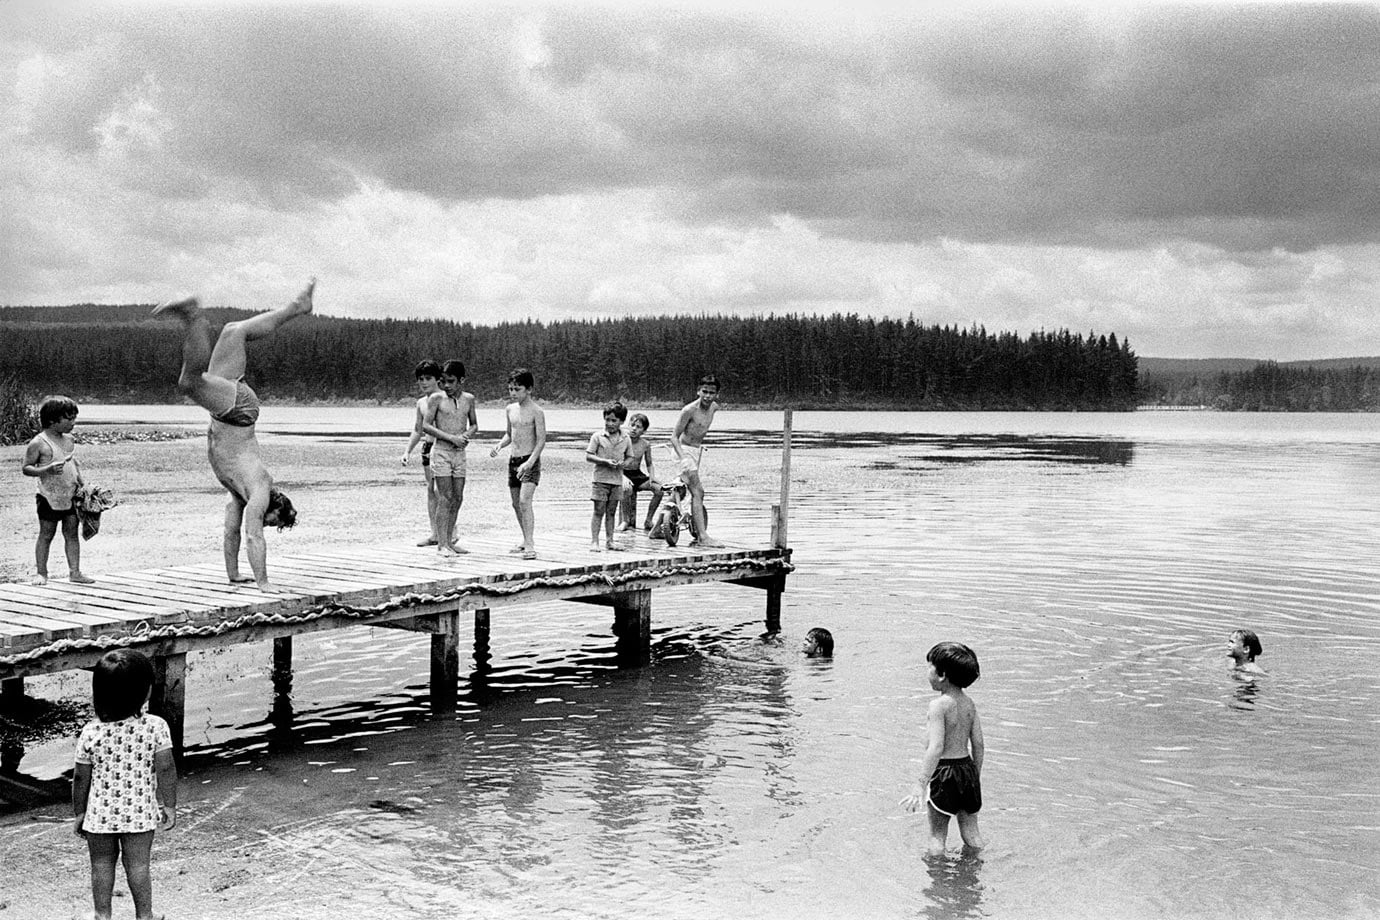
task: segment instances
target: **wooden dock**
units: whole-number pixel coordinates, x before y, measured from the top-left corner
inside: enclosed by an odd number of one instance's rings
[[[771,538],[764,544],[731,544],[718,548],[667,545],[640,533],[619,534],[620,551],[591,552],[581,535],[542,536],[536,561],[510,553],[511,534],[466,539],[467,554],[445,559],[431,549],[396,545],[354,546],[290,556],[269,556],[269,577],[281,593],[265,594],[252,585],[229,585],[220,559],[103,576],[88,586],[55,580],[45,585],[0,584],[0,706],[24,699],[24,677],[90,667],[111,648],[136,647],[154,659],[156,680],[149,710],[168,719],[177,749],[181,750],[187,653],[272,639],[275,675],[290,674],[293,635],[356,626],[389,627],[430,634],[432,707],[442,712],[454,709],[457,695],[462,616],[472,616],[476,669],[487,667],[491,611],[519,604],[563,600],[612,606],[619,659],[631,664],[645,662],[649,654],[653,588],[723,582],[765,590],[767,630],[779,630],[781,597],[791,565],[787,539],[790,457],[790,412],[786,412],[781,501],[772,507]]]

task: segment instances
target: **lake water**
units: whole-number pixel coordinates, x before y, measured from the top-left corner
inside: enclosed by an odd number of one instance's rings
[[[1380,711],[1380,426],[1373,415],[796,413],[790,533],[798,570],[789,578],[780,645],[761,640],[762,594],[729,586],[656,592],[653,664],[634,671],[614,667],[612,635],[581,605],[554,605],[493,618],[494,675],[446,719],[428,715],[426,644],[408,636],[366,629],[298,639],[291,722],[275,707],[265,677],[267,648],[199,657],[189,682],[184,834],[220,835],[231,867],[247,867],[238,916],[679,918],[1360,917],[1380,915]],[[982,855],[925,860],[925,818],[900,811],[924,748],[925,650],[950,638],[974,647],[983,675],[970,691],[983,717],[986,742]],[[778,413],[723,412],[711,447],[710,496],[736,509],[773,501]],[[271,409],[262,426],[286,439],[308,433],[361,438],[397,430],[398,410]],[[1245,684],[1227,671],[1226,636],[1241,625],[1260,633],[1267,676]],[[83,407],[82,420],[204,425],[194,407]],[[71,764],[69,742],[29,750],[23,767],[38,776],[57,776]],[[807,628],[830,627],[839,645],[833,661],[804,660],[795,650]],[[576,441],[597,424],[597,412],[552,410],[548,425]],[[0,821],[0,847],[25,845],[32,827]],[[675,413],[651,412],[655,429],[669,425]],[[481,414],[481,428],[498,428],[497,410]]]

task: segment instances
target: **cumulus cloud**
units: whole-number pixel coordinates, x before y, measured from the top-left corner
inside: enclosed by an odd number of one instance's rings
[[[352,315],[576,316],[687,311],[847,311],[1029,329],[1041,326],[1115,327],[1155,354],[1233,352],[1233,330],[1277,356],[1308,348],[1360,352],[1371,313],[1380,122],[1380,9],[1354,5],[1011,7],[884,9],[868,13],[454,5],[40,4],[17,0],[0,6],[0,206],[0,301],[153,300],[189,281],[229,300],[274,300],[310,272],[338,278],[339,309]]]

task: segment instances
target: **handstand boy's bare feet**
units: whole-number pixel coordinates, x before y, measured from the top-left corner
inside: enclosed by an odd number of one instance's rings
[[[313,293],[316,282],[316,278],[312,277],[304,289],[292,302],[289,306],[289,310],[294,313],[303,315],[311,313],[313,308]]]
[[[195,296],[189,296],[178,299],[167,301],[156,306],[150,314],[156,316],[166,312],[178,314],[184,318],[189,318],[200,312],[199,299]]]

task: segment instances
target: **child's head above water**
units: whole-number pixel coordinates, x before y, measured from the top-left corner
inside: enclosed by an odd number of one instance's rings
[[[829,630],[821,627],[817,627],[809,630],[805,637],[802,650],[807,657],[832,657],[834,646],[834,640]]]
[[[941,679],[947,679],[950,684],[961,689],[970,686],[980,675],[980,668],[976,654],[968,646],[954,642],[941,642],[932,647],[926,655],[926,661],[932,665],[935,675]]]
[[[1229,655],[1240,665],[1254,662],[1263,652],[1262,646],[1257,634],[1250,630],[1239,629],[1232,632],[1229,638],[1230,644]]]
[[[148,657],[139,651],[130,649],[115,649],[102,656],[92,670],[92,686],[93,706],[99,719],[105,722],[115,722],[137,715],[149,698],[154,678],[153,666]]]

